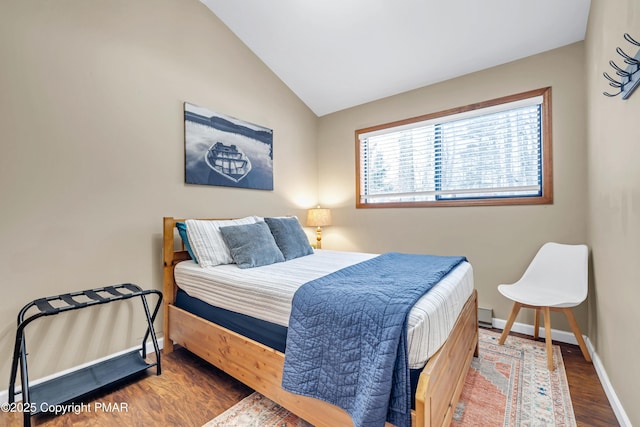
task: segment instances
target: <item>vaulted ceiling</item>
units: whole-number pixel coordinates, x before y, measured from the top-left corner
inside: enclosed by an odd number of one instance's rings
[[[304,102],[319,116],[512,61],[583,40],[585,35],[591,0],[438,0],[200,0],[219,18]]]

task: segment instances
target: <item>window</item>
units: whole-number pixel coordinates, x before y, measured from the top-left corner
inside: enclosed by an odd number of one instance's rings
[[[551,88],[544,88],[476,104],[356,131],[357,208],[523,204],[549,204],[553,202],[551,147]]]

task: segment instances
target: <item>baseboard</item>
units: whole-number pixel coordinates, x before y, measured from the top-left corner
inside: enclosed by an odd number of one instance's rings
[[[30,382],[30,386],[32,386],[73,372],[84,368],[118,356],[135,350],[140,348],[140,346],[136,346],[101,358],[100,358],[50,375]],[[4,404],[8,402],[8,389],[0,391],[0,404]],[[153,344],[150,342],[146,342],[146,350],[148,354],[154,352]],[[163,338],[158,338],[158,346],[161,351],[163,347]],[[19,392],[21,387],[17,384],[16,392]],[[18,373],[18,382],[20,377]]]
[[[573,333],[555,329],[551,329],[552,339],[560,342],[578,345],[577,341]],[[515,322],[512,327],[511,331],[532,336],[534,335],[534,329],[533,325],[524,324]],[[506,324],[506,321],[502,319],[493,318],[492,326],[499,329],[503,329]],[[542,338],[546,338],[546,332],[544,328],[540,328],[539,336]]]
[[[605,392],[607,396],[618,421],[621,427],[632,427],[632,424],[615,392],[602,363],[588,336],[585,340],[587,347],[592,358],[592,362]]]
[[[621,427],[633,427],[610,381],[602,363],[589,338],[583,335],[589,353],[598,377],[616,417]],[[553,329],[551,331],[552,339],[560,342],[578,345],[577,340],[572,332]],[[533,325],[518,323],[514,323],[510,331],[534,336],[534,329]],[[492,325],[494,328],[503,329],[506,324],[506,320],[493,318]],[[539,337],[546,338],[545,329],[541,327]]]

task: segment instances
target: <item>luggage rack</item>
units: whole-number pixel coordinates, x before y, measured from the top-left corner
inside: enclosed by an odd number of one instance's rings
[[[18,316],[18,323],[8,393],[8,403],[14,403],[16,395],[15,385],[19,363],[21,368],[22,402],[18,407],[24,410],[24,426],[30,427],[30,417],[57,405],[68,403],[145,371],[149,368],[155,366],[157,375],[161,374],[160,352],[153,324],[162,300],[162,293],[158,290],[142,290],[139,286],[127,283],[36,299],[23,307]],[[26,345],[24,333],[26,326],[36,319],[86,307],[134,298],[139,297],[142,302],[148,324],[141,347],[67,374],[30,386],[28,378]],[[147,355],[146,340],[151,336],[155,354],[155,361],[150,363],[145,360]],[[146,297],[150,294],[156,294],[158,299],[152,313]],[[35,312],[25,318],[28,311]]]

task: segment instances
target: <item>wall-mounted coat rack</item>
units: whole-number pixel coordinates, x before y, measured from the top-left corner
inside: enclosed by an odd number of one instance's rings
[[[620,90],[619,92],[612,94],[605,92],[602,93],[609,97],[614,97],[621,94],[623,99],[627,99],[640,83],[640,49],[633,58],[627,54],[618,46],[615,51],[622,57],[624,62],[627,66],[626,69],[622,69],[612,60],[608,62],[614,69],[616,75],[620,77],[620,81],[613,78],[606,72],[603,73],[604,77],[609,81],[609,85]],[[640,47],[640,42],[635,41],[628,33],[624,33],[624,39],[633,45]]]

